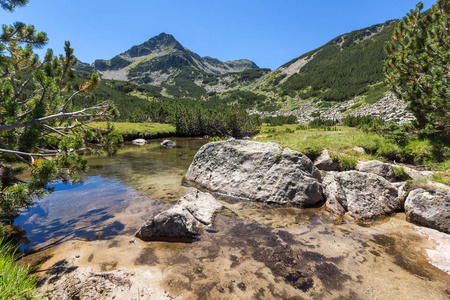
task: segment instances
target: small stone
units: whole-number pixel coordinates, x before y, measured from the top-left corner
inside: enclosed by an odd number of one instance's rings
[[[171,140],[165,140],[160,144],[163,146],[168,148],[172,148],[176,146],[176,144]]]
[[[140,145],[141,146],[146,144],[148,142],[144,139],[136,139],[132,141],[132,144],[136,145]]]
[[[360,147],[355,147],[351,149],[354,151],[360,153],[365,154],[365,152],[364,148]]]
[[[329,154],[327,149],[324,149],[319,157],[318,156],[314,162],[314,166],[318,168],[319,170],[328,171],[338,171],[339,169],[339,165],[338,163],[333,161]]]

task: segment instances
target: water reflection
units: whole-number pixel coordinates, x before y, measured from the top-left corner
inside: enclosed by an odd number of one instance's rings
[[[127,145],[113,157],[104,157],[92,156],[87,159],[90,169],[87,174],[83,175],[80,183],[74,184],[58,182],[52,185],[54,192],[37,201],[35,205],[23,212],[15,219],[14,224],[23,227],[31,243],[22,245],[21,249],[26,251],[32,248],[39,248],[70,239],[94,240],[99,238],[106,239],[111,238],[119,234],[132,233],[140,219],[133,222],[120,220],[121,214],[126,215],[138,215],[155,207],[162,205],[160,200],[172,201],[178,199],[187,188],[181,185],[181,180],[196,152],[206,141],[195,139],[174,139],[178,147],[169,149],[160,146],[160,140],[155,140],[144,146]]]

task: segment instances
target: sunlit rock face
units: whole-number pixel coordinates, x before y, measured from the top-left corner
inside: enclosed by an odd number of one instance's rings
[[[323,180],[324,192],[327,199],[327,207],[339,215],[343,215],[347,210],[351,216],[357,220],[376,217],[393,213],[394,212],[402,211],[403,207],[403,202],[399,195],[397,187],[382,177],[372,173],[366,173],[355,171],[348,171],[346,172],[329,172]]]
[[[437,189],[433,190],[426,190],[421,188],[410,191],[405,203],[405,209],[407,220],[416,224],[432,228],[446,233],[450,233],[450,193],[447,191]]]
[[[216,201],[214,197],[210,194],[196,190],[186,194],[178,201],[176,205],[169,209],[160,213],[143,224],[137,232],[135,236],[145,241],[159,241],[182,242],[188,242],[193,240],[203,229],[205,225],[211,225],[214,215],[222,209],[222,205]]]
[[[284,149],[273,143],[263,143],[239,140],[209,143],[203,146],[197,153],[184,178],[184,183],[214,192],[224,194],[229,196],[245,198],[253,201],[294,205],[301,207],[309,207],[319,205],[324,200],[320,180],[320,173],[308,157],[301,153],[288,149]]]

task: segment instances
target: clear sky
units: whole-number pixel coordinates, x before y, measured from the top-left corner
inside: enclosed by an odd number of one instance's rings
[[[50,40],[48,46],[56,53],[61,53],[65,39],[70,41],[77,57],[81,61],[91,63],[96,59],[108,59],[163,32],[173,35],[183,46],[200,55],[215,57],[223,61],[245,58],[254,61],[259,67],[275,69],[293,59],[324,44],[339,35],[393,19],[402,17],[417,4],[418,0],[215,0],[31,0],[27,7],[19,8],[13,14],[0,10],[0,24],[9,24],[18,21],[34,25],[40,31],[46,32]],[[425,10],[430,8],[437,0],[423,0]]]

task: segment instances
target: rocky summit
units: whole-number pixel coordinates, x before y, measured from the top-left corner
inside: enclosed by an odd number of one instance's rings
[[[182,71],[211,74],[221,74],[244,71],[250,69],[258,69],[258,67],[254,62],[244,59],[240,60],[223,62],[218,59],[206,56],[202,57],[183,46],[170,34],[162,33],[139,45],[135,45],[123,53],[116,56],[109,60],[98,59],[91,65],[81,63],[77,66],[77,70],[97,71],[106,79],[112,79],[157,85],[175,77]]]

